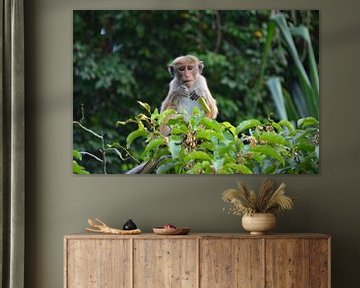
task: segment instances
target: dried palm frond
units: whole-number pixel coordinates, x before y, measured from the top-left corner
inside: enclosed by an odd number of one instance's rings
[[[233,205],[228,209],[232,214],[237,215],[260,213],[266,213],[268,212],[277,214],[281,214],[285,212],[285,210],[290,210],[294,207],[293,199],[285,194],[285,189],[286,185],[283,183],[273,192],[273,181],[268,179],[264,179],[261,184],[259,190],[259,196],[253,190],[249,190],[243,182],[238,182],[238,190],[233,188],[225,190],[222,195],[223,200]]]
[[[238,180],[239,191],[241,195],[241,200],[242,198],[246,207],[253,209],[251,210],[256,210],[257,208],[257,199],[256,195],[254,191],[250,191],[243,182],[239,182]]]
[[[285,195],[285,189],[286,185],[283,183],[281,183],[277,190],[273,193],[271,197],[267,203],[265,209],[267,211],[274,211],[279,214],[283,214],[285,210],[291,210],[293,207],[293,200],[289,196]]]
[[[259,193],[260,193],[258,203],[258,209],[259,211],[263,211],[265,208],[267,202],[270,198],[272,196],[273,186],[273,181],[269,179],[264,179],[261,183],[259,190],[260,190]]]

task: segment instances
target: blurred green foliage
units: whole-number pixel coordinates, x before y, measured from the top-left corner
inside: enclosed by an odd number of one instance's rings
[[[103,174],[104,166],[93,157],[89,157],[90,154],[101,159],[105,152],[104,146],[109,147],[114,143],[123,143],[131,130],[128,125],[115,128],[116,121],[130,118],[139,113],[138,100],[149,103],[153,107],[159,107],[167,93],[170,76],[167,71],[167,64],[178,55],[193,54],[200,58],[205,64],[204,74],[207,79],[210,90],[217,101],[219,109],[218,121],[227,121],[234,124],[249,119],[266,120],[272,112],[275,119],[279,119],[270,93],[266,85],[266,80],[271,76],[279,76],[284,83],[291,83],[293,78],[288,72],[287,67],[293,65],[287,51],[284,47],[278,34],[274,36],[265,64],[263,57],[271,14],[271,10],[250,10],[228,11],[202,10],[158,11],[73,11],[73,119],[102,137],[102,141],[75,125],[73,131],[74,150],[82,152],[87,150],[88,154],[82,154],[80,170]],[[318,64],[318,11],[283,11],[290,26],[304,24],[309,29],[316,59]],[[122,173],[133,166],[135,162],[123,161],[116,151],[106,147],[107,173]],[[296,44],[300,47],[301,57],[306,51],[306,46],[301,39]],[[136,156],[142,153],[143,146],[138,143],[134,146]]]

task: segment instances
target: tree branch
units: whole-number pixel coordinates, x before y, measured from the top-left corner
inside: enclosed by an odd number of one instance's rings
[[[85,152],[80,152],[81,155],[87,155],[91,157],[100,162],[103,162],[103,160],[99,158],[95,155],[91,153],[84,151]]]

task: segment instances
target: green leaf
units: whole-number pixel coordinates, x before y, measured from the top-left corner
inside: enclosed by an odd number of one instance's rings
[[[176,115],[176,117],[177,117],[181,116],[173,109],[166,109],[165,111],[160,114],[159,119],[159,124],[167,124],[162,122],[167,121],[168,121],[170,117],[170,115]]]
[[[126,125],[130,123],[139,123],[135,120],[133,119],[129,119],[125,121],[117,121],[116,124],[117,127],[121,125]]]
[[[314,144],[310,143],[307,141],[299,141],[299,142],[296,146],[296,148],[300,150],[302,153],[307,152],[314,152],[316,148]]]
[[[295,129],[292,123],[286,120],[282,120],[277,123],[283,127],[286,127],[289,131],[290,134],[294,133]]]
[[[185,173],[190,174],[199,174],[200,172],[209,174],[210,172],[210,167],[211,165],[209,161],[202,161],[204,162],[197,163],[189,170]]]
[[[245,174],[253,174],[253,172],[246,166],[242,164],[228,163],[224,165],[225,170],[226,169],[230,169],[238,173]]]
[[[213,138],[211,137],[216,137],[217,139],[222,140],[224,139],[223,135],[219,133],[212,130],[205,129],[207,130],[198,130],[196,133],[196,138],[199,139],[206,139],[210,141]]]
[[[75,161],[73,161],[73,174],[87,175],[90,174],[88,171],[86,171],[84,167],[80,165]]]
[[[157,121],[157,119],[158,119],[160,115],[158,109],[157,107],[151,115],[151,119],[150,117],[151,121]]]
[[[148,135],[148,132],[144,129],[139,129],[132,132],[127,136],[126,143],[127,143],[126,147],[129,149],[134,140],[135,140],[140,137],[144,137]]]
[[[158,167],[156,170],[156,174],[165,174],[170,172],[170,173],[174,171],[174,170],[177,166],[182,166],[182,164],[178,161],[174,161],[173,159],[169,158],[165,158],[159,162]],[[172,169],[173,171],[171,171]]]
[[[198,100],[199,103],[205,112],[206,113],[210,112],[210,108],[203,97],[200,97]]]
[[[170,116],[172,117],[168,119],[167,123],[171,128],[178,125],[183,125],[187,126],[188,123],[184,119],[182,114],[174,114]]]
[[[234,126],[230,123],[226,121],[224,122],[223,122],[220,124],[228,130],[235,136],[237,135],[235,126]]]
[[[119,142],[113,142],[112,144],[108,144],[107,147],[110,148],[118,148],[116,149],[121,148],[121,146]]]
[[[198,144],[198,148],[202,150],[204,149],[207,150],[205,149],[212,151],[215,149],[215,145],[211,142],[205,141],[207,142],[204,142],[199,145]]]
[[[221,129],[221,124],[214,120],[206,117],[202,117],[200,123],[204,125],[206,129],[214,130],[216,131],[220,131]]]
[[[182,147],[181,145],[181,141],[175,140],[169,140],[169,145],[168,143],[170,153],[171,153],[173,159],[179,158],[178,157],[178,156],[180,152]]]
[[[276,109],[277,109],[278,114],[278,118],[287,120],[288,119],[287,112],[285,105],[284,95],[283,95],[281,86],[280,79],[279,77],[270,77],[266,82],[269,89],[272,97],[274,101]]]
[[[212,159],[210,155],[204,152],[200,151],[195,151],[191,152],[184,157],[184,161],[187,162],[191,161],[192,160],[204,160],[211,161],[211,159]]]
[[[285,103],[285,107],[289,120],[296,120],[300,118],[294,102],[291,96],[287,90],[286,89],[282,89],[283,94]]]
[[[82,156],[80,152],[76,150],[73,150],[73,158],[81,161],[82,160]]]
[[[291,28],[291,32],[293,35],[302,37],[305,41],[307,45],[307,54],[309,59],[310,75],[312,85],[315,87],[318,92],[319,92],[319,78],[317,66],[311,40],[310,34],[308,28],[302,25],[300,26]]]
[[[236,128],[236,134],[238,134],[244,131],[254,127],[260,126],[262,125],[261,122],[255,119],[249,119],[251,120],[246,120],[240,123]]]
[[[316,118],[312,117],[308,117],[300,119],[299,119],[297,123],[297,126],[303,129],[304,129],[311,126],[317,126],[319,122],[318,121]]]
[[[156,151],[160,146],[164,144],[165,140],[164,138],[158,138],[150,141],[146,147],[142,155],[144,158],[144,156],[149,154],[152,151]]]
[[[286,139],[282,136],[273,132],[264,132],[259,135],[259,140],[264,141],[271,144],[278,144],[285,145],[286,143]]]
[[[251,149],[249,150],[256,153],[260,153],[275,159],[279,161],[283,166],[285,162],[280,153],[272,147],[267,145],[257,145],[259,146],[249,148]]]
[[[297,101],[305,101],[307,113],[305,115],[300,113],[303,116],[311,116],[318,117],[319,113],[319,79],[317,67],[308,29],[304,26],[295,27],[289,28],[284,15],[279,13],[271,17],[278,27],[286,43],[289,52],[295,65],[294,71],[297,76],[298,80],[293,87],[297,86],[301,88],[290,92],[292,93],[294,101],[297,97]],[[305,69],[295,43],[293,36],[299,36],[303,38],[307,46],[307,51],[310,73],[310,78]],[[302,96],[301,97],[297,96],[295,97],[295,93]]]
[[[299,143],[302,141],[307,141],[308,137],[310,137],[311,134],[312,136],[316,128],[309,128],[306,130],[296,130],[296,134],[292,137],[294,144]]]
[[[137,101],[147,112],[151,113],[151,109],[150,105],[144,102],[138,101]]]
[[[280,126],[277,122],[273,121],[270,117],[269,120],[269,121],[272,127],[277,131],[281,131],[283,130],[281,126],[281,124]]]
[[[141,113],[136,116],[136,120],[140,121],[143,120],[148,120],[149,118],[149,117],[142,113]]]
[[[305,82],[308,87],[310,88],[311,84],[308,76],[303,65],[300,57],[296,48],[296,46],[290,30],[287,23],[284,15],[280,13],[278,13],[271,17],[271,18],[277,25],[287,44],[287,46],[294,62],[300,75]]]
[[[179,124],[181,125],[177,125],[173,127],[172,126],[171,133],[172,134],[186,134],[188,131],[188,127],[184,124]]]
[[[166,162],[162,164],[157,168],[156,173],[157,174],[164,174],[166,173],[177,166],[180,163],[176,162]]]

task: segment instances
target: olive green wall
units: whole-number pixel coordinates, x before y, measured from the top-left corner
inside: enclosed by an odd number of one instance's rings
[[[224,189],[235,186],[235,179],[241,179],[255,188],[261,180],[261,176],[102,176],[80,177],[71,174],[72,128],[72,9],[186,9],[190,8],[231,9],[262,8],[301,9],[321,9],[321,175],[297,176],[272,176],[278,185],[283,180],[287,185],[289,194],[298,196],[295,210],[279,219],[278,232],[320,232],[332,235],[333,287],[358,287],[360,244],[359,205],[360,201],[359,174],[360,153],[359,118],[360,99],[359,90],[360,79],[359,68],[360,35],[359,6],[355,1],[285,1],[225,1],[194,1],[162,1],[158,0],[128,1],[33,0],[25,2],[26,44],[26,126],[26,276],[26,287],[39,288],[63,288],[63,235],[82,231],[87,225],[87,217],[97,217],[114,226],[120,227],[128,218],[132,218],[144,231],[150,231],[152,226],[170,222],[176,225],[189,225],[195,232],[240,232],[240,218],[229,215],[221,209],[225,206],[219,196]]]

